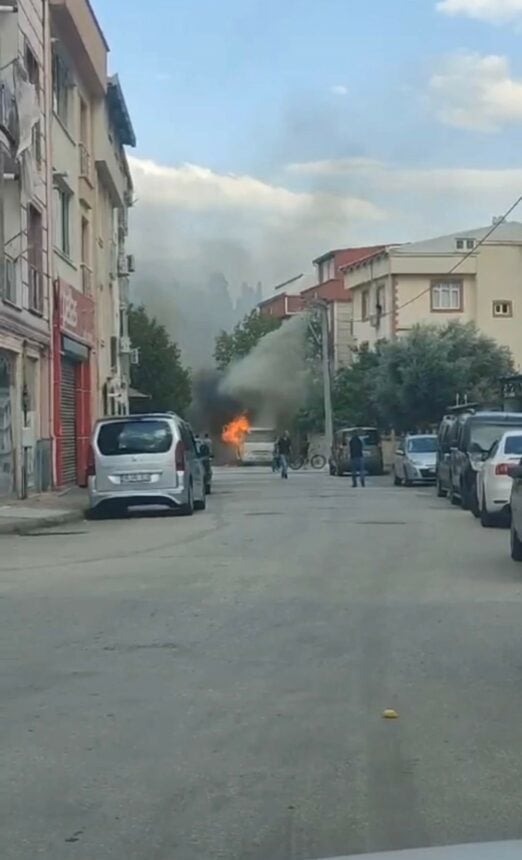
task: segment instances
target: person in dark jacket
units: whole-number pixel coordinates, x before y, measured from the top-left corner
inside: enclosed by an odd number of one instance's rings
[[[356,429],[352,434],[349,444],[352,480],[352,486],[357,488],[357,476],[361,477],[360,478],[361,487],[365,487],[365,469],[363,451],[363,443]]]
[[[288,431],[285,431],[278,440],[277,445],[282,479],[288,479],[288,463],[292,448],[291,441]]]

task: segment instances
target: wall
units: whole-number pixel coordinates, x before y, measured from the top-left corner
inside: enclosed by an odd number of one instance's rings
[[[476,320],[482,331],[511,348],[517,371],[522,370],[522,246],[502,244],[481,247],[478,266]],[[493,316],[493,303],[496,300],[512,301],[513,317],[502,318]]]
[[[455,320],[466,322],[475,319],[476,307],[476,291],[475,276],[467,275],[459,278],[463,285],[463,311],[431,311],[431,287],[432,279],[437,275],[419,275],[403,274],[395,276],[396,290],[396,298],[398,311],[396,316],[397,322],[396,328],[397,334],[409,330],[415,323],[443,324]]]
[[[354,340],[352,332],[352,324],[353,310],[351,302],[341,301],[337,301],[332,304],[333,330],[333,346],[334,368],[336,370],[344,366],[348,366],[352,363]]]

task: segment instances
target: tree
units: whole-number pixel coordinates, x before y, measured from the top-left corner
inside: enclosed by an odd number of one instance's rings
[[[216,337],[214,356],[218,370],[224,370],[234,361],[247,355],[263,336],[276,329],[281,325],[281,320],[273,317],[263,315],[255,310],[244,317],[242,321],[236,325],[230,333],[223,331]]]
[[[480,402],[499,402],[499,378],[510,372],[513,365],[509,350],[478,330],[474,324],[450,323],[444,326],[417,325],[404,337],[393,342],[383,343],[379,350],[378,364],[371,374],[374,404],[383,422],[401,431],[418,428],[428,428],[439,421],[448,405],[456,401],[457,396]]]
[[[349,367],[339,369],[335,375],[332,387],[332,402],[334,417],[335,426],[372,426],[378,423],[378,412],[374,398],[374,375],[379,363],[379,349],[372,352],[366,344],[355,356],[353,364]]]
[[[189,371],[182,366],[180,349],[171,339],[165,327],[154,318],[149,316],[143,304],[137,307],[131,305],[129,309],[129,333],[133,347],[139,348],[140,364],[131,366],[131,382],[134,387],[151,397],[147,407],[152,411],[164,411],[171,410],[183,415],[191,402],[191,387]]]

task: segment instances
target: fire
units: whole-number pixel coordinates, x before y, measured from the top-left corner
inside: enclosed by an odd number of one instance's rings
[[[226,443],[234,446],[240,449],[245,437],[249,430],[251,425],[247,417],[243,414],[234,419],[224,427],[221,436],[222,440]]]

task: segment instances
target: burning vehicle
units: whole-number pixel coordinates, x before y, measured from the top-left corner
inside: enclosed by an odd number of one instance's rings
[[[234,449],[238,463],[244,465],[271,465],[273,457],[273,452],[277,434],[275,428],[252,426],[247,416],[243,414],[226,424],[221,435],[222,441]]]

